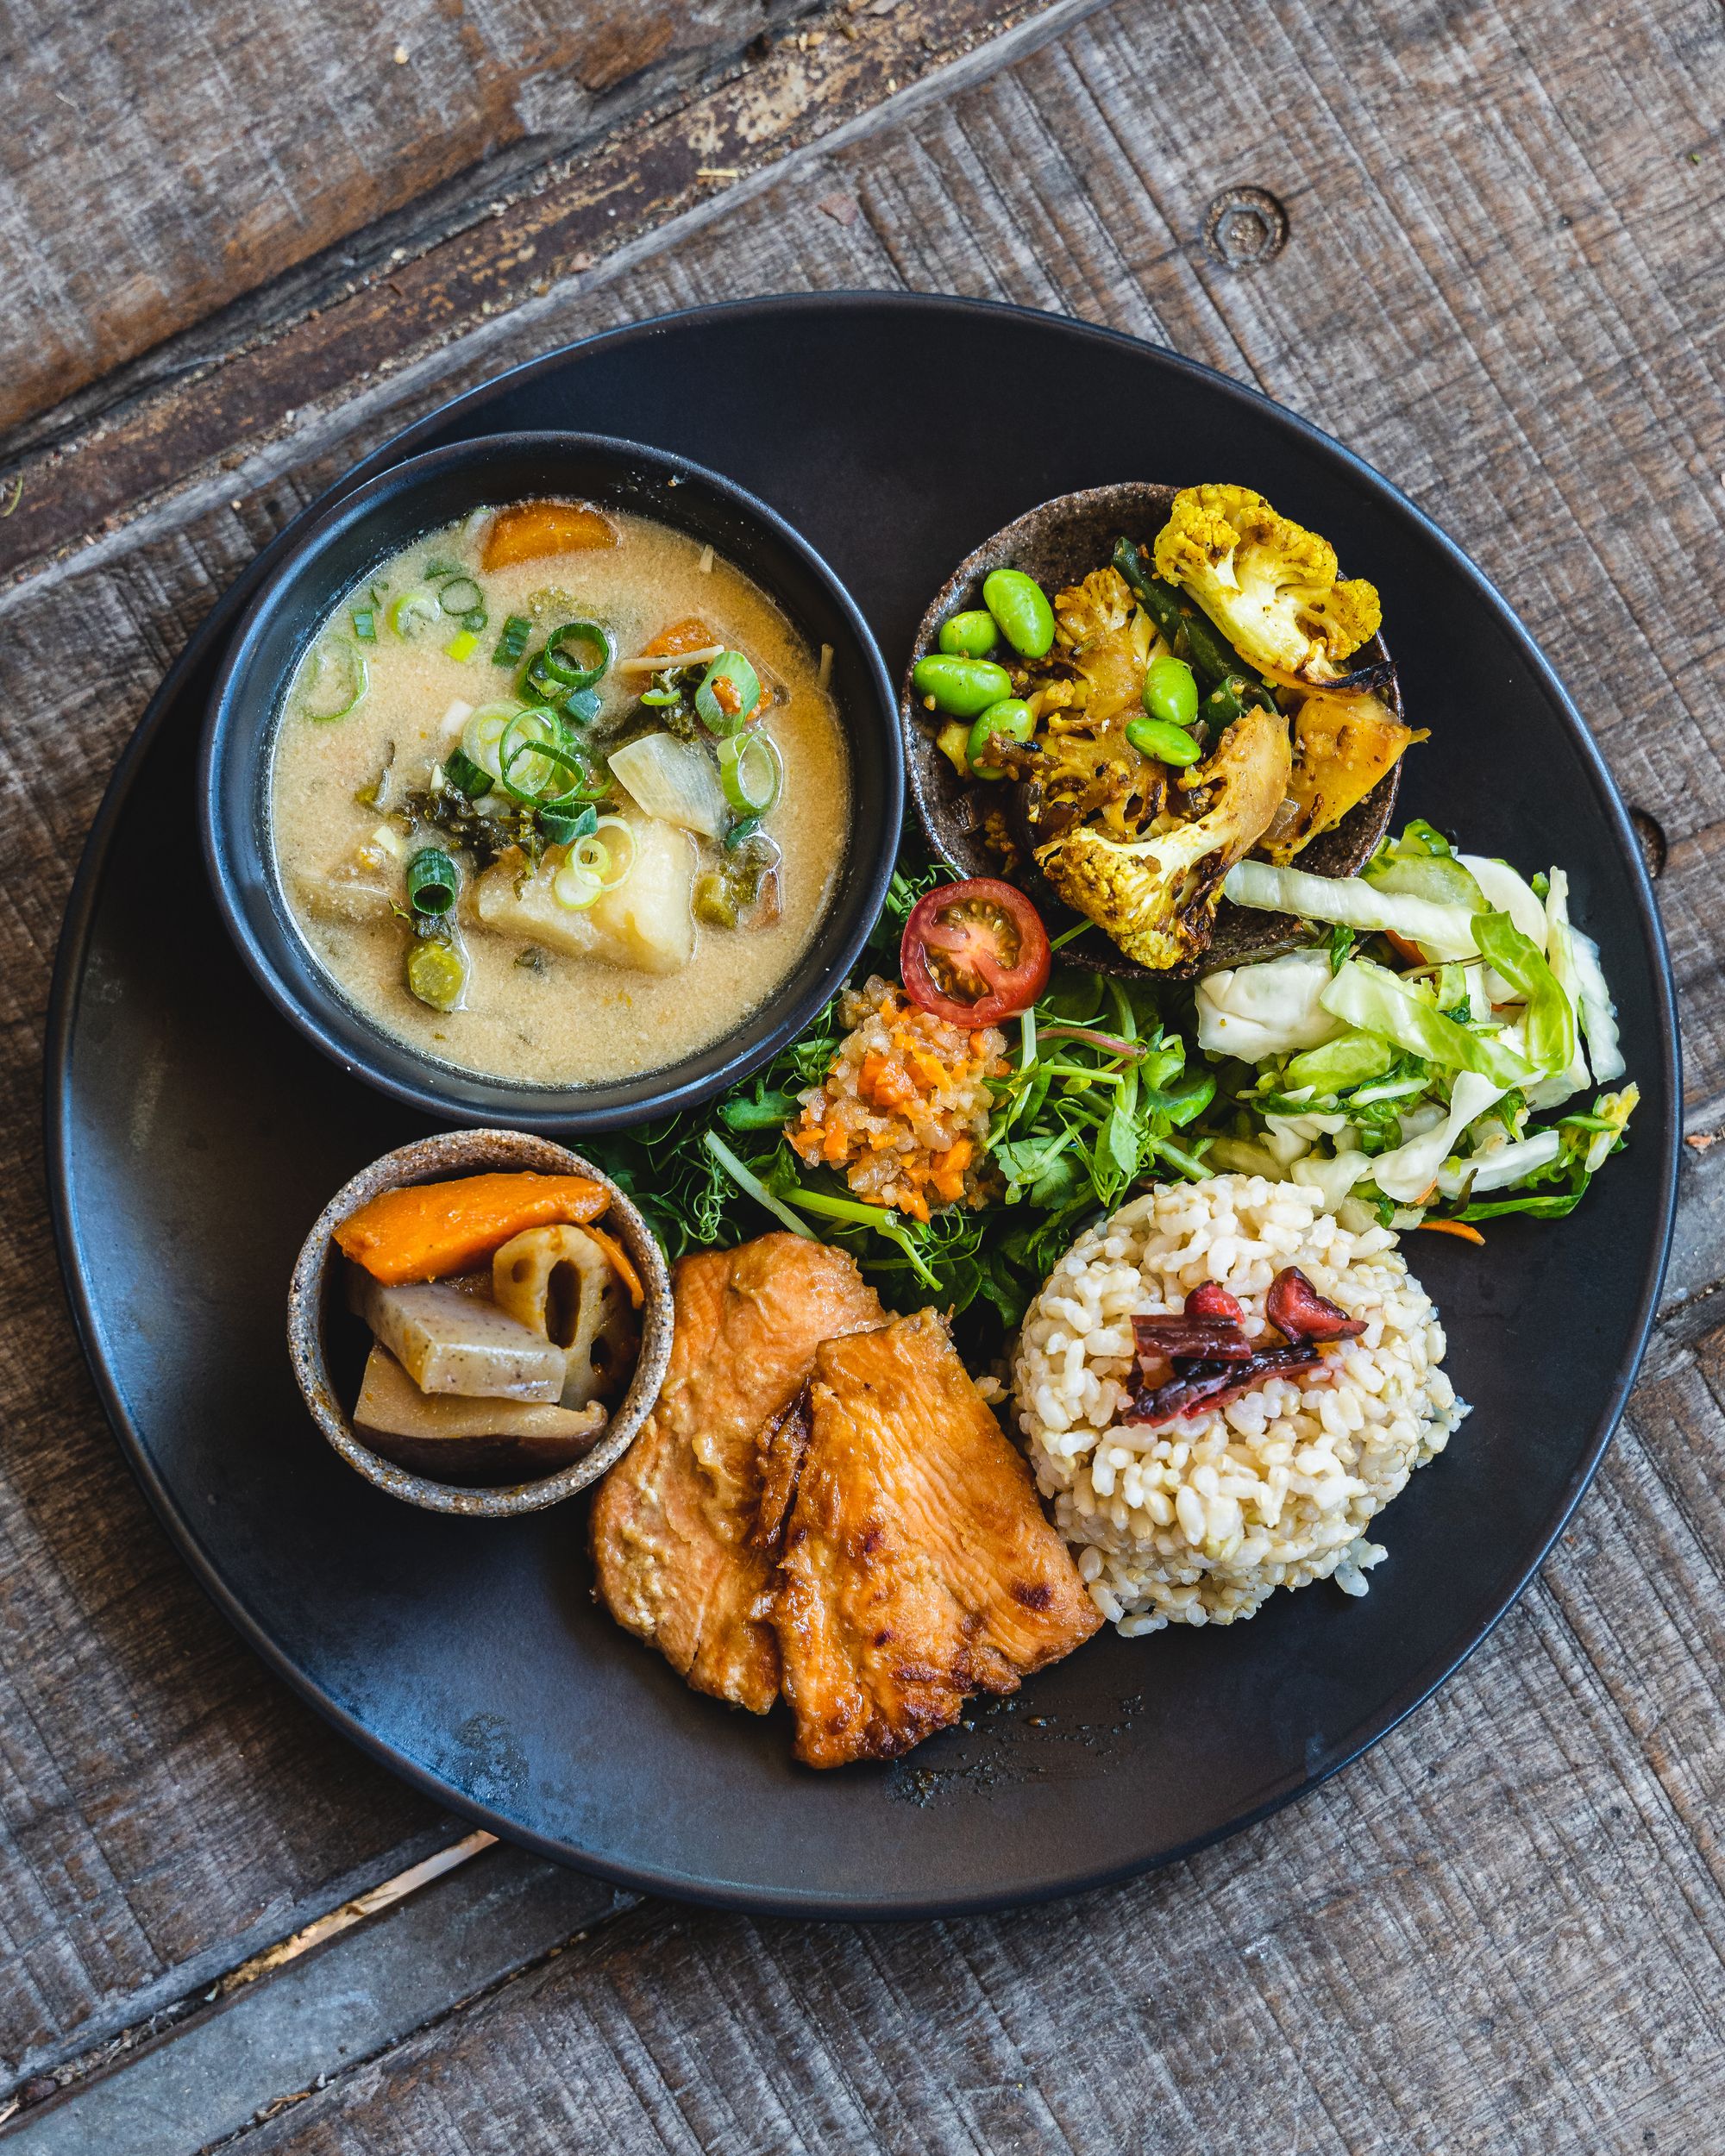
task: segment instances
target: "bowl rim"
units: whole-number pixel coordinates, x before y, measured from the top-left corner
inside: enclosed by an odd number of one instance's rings
[[[761,1067],[800,1031],[855,967],[883,906],[895,863],[904,808],[905,756],[894,688],[873,632],[846,585],[812,545],[771,505],[708,466],[629,438],[573,429],[524,429],[455,441],[388,465],[317,509],[258,586],[233,629],[208,701],[197,764],[198,818],[205,870],[219,916],[247,970],[276,1010],[343,1071],[417,1112],[473,1127],[513,1127],[545,1135],[614,1131],[703,1104]],[[812,951],[837,913],[852,915],[819,976],[800,994],[766,997],[741,1024],[760,1023],[758,1036],[743,1054],[718,1060],[735,1032],[693,1052],[706,1067],[650,1090],[651,1071],[591,1087],[530,1084],[442,1064],[386,1032],[356,1006],[305,952],[310,994],[272,959],[242,888],[235,861],[257,862],[266,887],[274,880],[265,849],[233,834],[223,812],[223,781],[229,760],[241,746],[237,702],[259,645],[303,566],[385,504],[453,469],[485,466],[507,455],[584,455],[647,468],[672,484],[703,486],[795,557],[824,591],[854,642],[865,686],[859,705],[873,703],[880,739],[866,743],[885,798],[876,829],[854,810],[848,836],[851,881],[835,889],[809,948]],[[398,1072],[377,1061],[377,1054],[400,1056],[406,1068]],[[768,599],[783,609],[781,595],[763,583]],[[272,691],[270,729],[277,724]]]
[[[544,1509],[592,1485],[624,1456],[658,1397],[668,1363],[674,1325],[669,1271],[658,1238],[639,1210],[610,1176],[580,1154],[541,1135],[497,1127],[438,1132],[390,1150],[354,1175],[329,1199],[309,1232],[295,1263],[287,1297],[287,1344],[296,1381],[311,1418],[331,1447],[357,1472],[386,1494],[427,1510],[470,1518],[505,1519]],[[605,1185],[612,1199],[605,1218],[615,1219],[630,1255],[642,1272],[644,1294],[641,1348],[630,1387],[591,1451],[549,1475],[505,1486],[448,1484],[398,1465],[359,1438],[331,1380],[323,1344],[329,1294],[340,1255],[333,1239],[335,1228],[361,1205],[385,1190],[495,1169],[584,1175]]]

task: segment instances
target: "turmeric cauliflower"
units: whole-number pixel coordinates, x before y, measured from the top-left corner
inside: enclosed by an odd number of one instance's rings
[[[1153,548],[1156,573],[1185,590],[1246,660],[1267,672],[1314,685],[1339,678],[1344,659],[1377,631],[1382,611],[1376,588],[1362,580],[1339,582],[1336,555],[1327,541],[1278,515],[1263,496],[1245,487],[1213,484],[1182,490]]]
[[[1225,734],[1214,754],[1192,774],[1208,800],[1202,815],[1145,839],[1124,843],[1088,824],[1067,831],[1036,850],[1036,860],[1059,897],[1103,928],[1127,956],[1151,968],[1164,969],[1196,958],[1208,945],[1223,880],[1265,830],[1287,791],[1291,761],[1286,721],[1279,712],[1254,710],[1246,711]]]
[[[1120,711],[1137,709],[1154,635],[1146,618],[1138,610],[1130,588],[1117,570],[1110,567],[1087,575],[1080,584],[1059,591],[1054,601],[1059,644],[1084,685],[1082,701],[1095,724],[1102,725]]]

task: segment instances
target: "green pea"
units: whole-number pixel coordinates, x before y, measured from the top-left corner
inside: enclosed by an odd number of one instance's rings
[[[984,603],[1014,649],[1026,658],[1039,658],[1047,654],[1054,642],[1055,622],[1050,602],[1035,580],[1020,570],[1001,569],[991,573],[983,582]]]
[[[1199,703],[1197,686],[1192,668],[1176,657],[1164,655],[1151,661],[1143,688],[1143,704],[1149,717],[1178,729],[1189,728],[1197,716]]]
[[[972,723],[966,751],[971,772],[976,776],[987,780],[1000,780],[1007,775],[1004,769],[988,761],[989,743],[996,735],[1020,743],[1031,739],[1035,722],[1027,703],[1007,698],[990,705]]]
[[[988,661],[950,655],[932,655],[919,661],[913,671],[913,688],[919,698],[932,700],[936,709],[958,718],[974,718],[991,705],[1010,696],[1011,680],[1004,667]]]
[[[994,649],[999,640],[999,631],[993,616],[983,609],[960,612],[942,624],[938,635],[938,647],[941,654],[985,659]]]
[[[1143,718],[1129,720],[1126,730],[1128,740],[1145,755],[1171,766],[1183,768],[1197,761],[1202,752],[1194,737],[1182,726],[1160,718]]]

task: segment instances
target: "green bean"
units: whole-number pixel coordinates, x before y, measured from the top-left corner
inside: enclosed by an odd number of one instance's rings
[[[1029,741],[1034,730],[1034,719],[1026,702],[1007,698],[990,705],[977,717],[971,726],[967,748],[967,756],[971,772],[978,778],[992,780],[1006,778],[1007,770],[988,761],[989,743],[997,736],[1017,742]]]
[[[1171,585],[1151,575],[1138,547],[1124,537],[1116,542],[1113,561],[1176,655],[1188,660],[1213,682],[1239,668],[1239,657],[1209,621]]]
[[[963,611],[950,617],[941,625],[938,638],[939,652],[944,655],[975,658],[986,658],[998,644],[1000,631],[993,616],[984,609]]]
[[[1169,765],[1182,768],[1197,761],[1202,753],[1194,736],[1182,727],[1159,718],[1146,717],[1129,720],[1126,730],[1128,740],[1145,755]]]
[[[1223,730],[1249,708],[1276,709],[1274,698],[1265,687],[1236,671],[1228,674],[1212,689],[1201,702],[1201,714],[1214,735]]]
[[[947,655],[931,655],[919,661],[913,671],[913,692],[935,709],[959,718],[975,718],[992,705],[1011,696],[1011,679],[1005,668],[992,661]]]
[[[1051,649],[1055,636],[1054,616],[1047,597],[1032,577],[1017,569],[1003,568],[991,573],[983,582],[984,603],[1013,649],[1025,658],[1041,658]]]

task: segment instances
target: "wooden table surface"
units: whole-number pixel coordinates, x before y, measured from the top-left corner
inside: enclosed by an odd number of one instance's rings
[[[1714,953],[1725,843],[1725,14],[1718,0],[878,0],[839,4],[403,0],[386,16],[308,0],[267,12],[139,0],[16,0],[0,24],[0,1113],[9,1169],[0,1243],[0,2113],[18,2149],[176,2156],[229,2138],[245,2151],[1205,2152],[1725,2151],[1725,983]],[[738,294],[848,285],[999,296],[1156,339],[1261,387],[1347,442],[1429,510],[1499,583],[1578,698],[1655,856],[1684,1009],[1688,1145],[1679,1239],[1653,1350],[1615,1449],[1535,1586],[1441,1695],[1352,1769],[1254,1831],[1140,1883],[996,1919],[872,1928],[759,1922],[641,1900],[472,1837],[336,1738],[260,1667],[204,1601],[130,1482],[78,1354],[52,1255],[39,1137],[41,1050],[50,966],[71,875],[109,771],[166,665],[248,555],[361,452],[461,386],[603,326]],[[1205,229],[1217,197],[1247,185],[1284,206],[1286,245],[1252,253],[1249,229]]]

